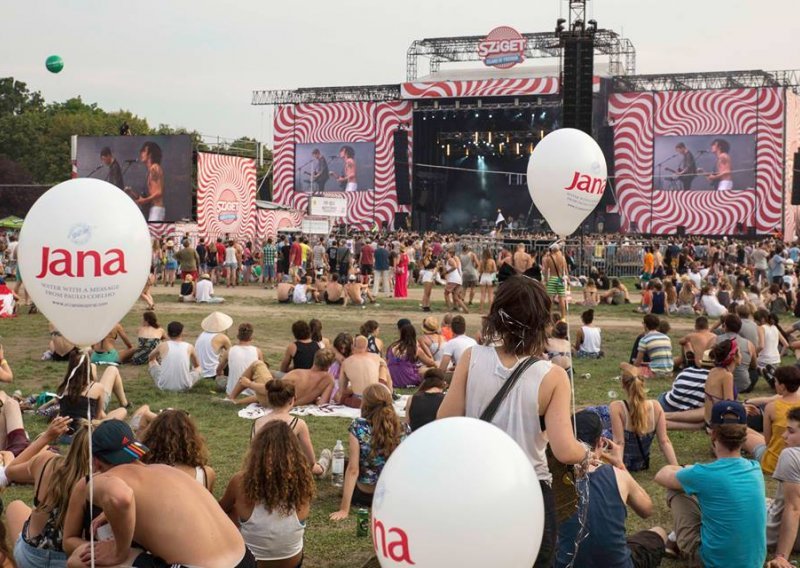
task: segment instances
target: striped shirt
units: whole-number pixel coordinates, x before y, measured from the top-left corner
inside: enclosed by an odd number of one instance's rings
[[[671,372],[673,369],[673,358],[671,341],[668,336],[656,331],[652,331],[645,334],[641,339],[639,343],[639,352],[648,356],[650,361],[649,366],[651,370],[658,372]]]
[[[665,393],[665,400],[671,406],[680,410],[689,410],[703,407],[705,400],[705,385],[709,373],[709,369],[690,367],[685,369],[675,377],[671,390]]]
[[[274,266],[275,263],[277,250],[275,246],[271,244],[266,244],[263,248],[263,258],[265,266]]]

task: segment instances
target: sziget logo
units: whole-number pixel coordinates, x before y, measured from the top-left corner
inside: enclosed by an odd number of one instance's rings
[[[408,536],[404,530],[397,528],[386,528],[382,522],[376,519],[373,512],[372,524],[373,544],[376,554],[384,558],[388,558],[396,562],[402,562],[412,565],[416,564],[411,559]]]
[[[104,253],[92,250],[71,252],[65,249],[57,248],[51,251],[50,247],[42,247],[40,272],[36,275],[36,279],[41,279],[50,276],[65,276],[82,278],[86,276],[100,277],[105,276],[112,276],[123,273],[127,273],[125,262],[125,253],[120,249],[110,249]]]
[[[606,180],[604,179],[595,177],[575,171],[570,184],[563,189],[568,190],[576,190],[585,192],[590,194],[603,195],[606,185]]]
[[[506,26],[494,28],[478,46],[478,53],[485,65],[503,69],[507,69],[524,61],[527,40],[513,28]]]
[[[225,189],[221,194],[217,202],[218,220],[225,224],[233,224],[239,217],[239,202],[234,192],[229,189]]]

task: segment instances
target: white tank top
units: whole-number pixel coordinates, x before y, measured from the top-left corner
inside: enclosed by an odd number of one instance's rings
[[[228,355],[228,376],[226,389],[226,393],[230,394],[238,382],[240,377],[251,364],[258,359],[257,347],[250,345],[243,346],[241,345],[236,345],[230,348]]]
[[[190,375],[191,365],[189,351],[192,347],[191,344],[182,341],[178,342],[170,340],[167,343],[168,352],[161,360],[161,370],[158,388],[162,390],[185,390],[192,387],[195,382]]]
[[[290,558],[300,553],[303,549],[303,540],[305,525],[299,521],[295,511],[286,517],[276,510],[271,513],[267,512],[263,505],[256,504],[249,519],[240,523],[240,531],[248,548],[258,561],[272,561]]]
[[[225,264],[236,264],[238,263],[236,255],[236,251],[235,247],[227,247],[225,251]]]
[[[583,340],[580,346],[580,351],[591,353],[598,353],[601,349],[601,329],[596,327],[582,326]]]
[[[198,358],[201,370],[201,376],[204,378],[212,378],[216,377],[216,372],[219,362],[219,353],[214,351],[212,341],[218,334],[204,331],[197,338],[195,344],[195,351]]]
[[[546,454],[547,440],[540,426],[538,406],[538,392],[543,378],[552,368],[552,363],[544,360],[537,362],[525,371],[499,408],[491,423],[502,429],[514,439],[526,454],[535,470],[538,479],[549,482],[552,478],[548,468]],[[494,347],[489,346],[472,346],[466,393],[466,416],[478,419],[514,369],[503,366]]]
[[[446,282],[460,285],[463,283],[462,278],[461,268],[459,267],[446,274]],[[448,269],[450,268],[448,265]]]
[[[764,335],[764,347],[760,353],[759,353],[757,361],[760,365],[774,364],[780,364],[781,360],[779,349],[779,332],[776,326],[770,325],[761,325]]]

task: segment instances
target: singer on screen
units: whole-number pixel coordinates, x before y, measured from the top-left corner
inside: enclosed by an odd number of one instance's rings
[[[135,200],[138,205],[150,204],[148,218],[148,222],[164,222],[166,217],[166,210],[164,204],[164,173],[161,165],[162,157],[162,151],[159,145],[151,141],[147,141],[143,145],[140,151],[140,160],[147,168],[147,196],[142,196]]]
[[[337,176],[337,180],[346,192],[357,191],[358,189],[357,178],[356,172],[357,172],[354,149],[350,146],[342,146],[339,152],[339,157],[343,159],[344,163],[344,170],[341,176]]]
[[[675,150],[682,157],[681,162],[676,172],[676,174],[683,186],[684,190],[690,190],[697,173],[697,168],[694,156],[688,149],[684,143],[681,142],[676,145]]]

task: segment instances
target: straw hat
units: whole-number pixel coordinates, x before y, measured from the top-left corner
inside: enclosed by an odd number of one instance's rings
[[[423,330],[430,332],[438,332],[440,327],[438,319],[434,316],[428,316],[423,321]]]
[[[233,319],[229,316],[221,312],[215,311],[201,321],[201,328],[205,331],[211,333],[218,333],[223,332],[230,328],[233,323]]]

